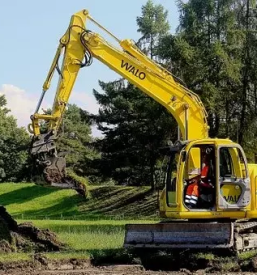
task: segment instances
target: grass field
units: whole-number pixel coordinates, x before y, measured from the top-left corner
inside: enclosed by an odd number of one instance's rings
[[[44,229],[49,229],[57,234],[59,240],[67,245],[67,249],[61,252],[49,253],[44,254],[49,258],[58,259],[73,258],[79,258],[90,259],[108,257],[123,257],[127,255],[123,248],[124,235],[125,231],[125,224],[130,223],[152,223],[152,220],[107,220],[91,221],[69,220],[26,220],[26,222],[32,222],[36,227]],[[31,253],[16,253],[6,258],[6,254],[0,254],[0,261],[7,261],[11,258],[17,260],[24,260],[29,259]],[[17,220],[18,224],[24,222],[24,220]]]
[[[33,184],[17,184],[5,183],[0,185],[0,203],[5,206],[8,212],[16,218],[23,219],[77,219],[82,220],[87,219],[107,219],[142,218],[152,218],[156,217],[157,203],[157,194],[150,192],[149,187],[126,187],[108,186],[90,187],[90,198],[86,199],[79,196],[74,190],[60,190],[52,188],[48,188],[37,186]]]
[[[156,194],[152,194],[147,187],[138,188],[109,186],[99,187],[95,186],[90,188],[90,197],[86,199],[79,196],[75,191],[69,190],[61,190],[50,188],[45,188],[31,184],[19,184],[5,183],[0,185],[0,198],[1,204],[5,206],[8,212],[19,222],[30,221],[36,226],[40,228],[47,228],[57,233],[59,240],[67,244],[68,246],[67,250],[60,253],[48,253],[47,256],[51,258],[68,258],[72,257],[83,258],[91,258],[120,255],[124,254],[123,245],[125,229],[125,224],[130,223],[148,223],[157,222],[158,218],[156,214],[157,207],[156,200]],[[25,259],[29,256],[23,253],[10,258]],[[10,260],[4,255],[0,255],[0,260]]]
[[[47,228],[57,233],[59,240],[69,245],[69,249],[67,251],[62,253],[64,257],[71,254],[73,255],[83,255],[86,257],[93,257],[101,255],[108,255],[111,253],[120,253],[122,250],[124,238],[125,228],[125,224],[130,223],[152,223],[157,221],[139,220],[107,220],[91,221],[57,220],[33,220],[33,224],[41,228]]]

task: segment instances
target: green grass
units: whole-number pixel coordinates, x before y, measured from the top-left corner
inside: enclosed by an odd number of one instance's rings
[[[91,221],[69,221],[61,220],[57,221],[45,220],[35,220],[32,221],[34,225],[40,228],[47,228],[57,233],[57,234],[61,242],[67,243],[72,251],[83,251],[98,250],[117,249],[121,249],[123,245],[125,230],[125,224],[132,223],[154,223],[154,221],[143,220],[127,221],[126,220],[120,221],[111,220]]]
[[[246,260],[251,258],[257,255],[257,251],[255,250],[251,251],[248,251],[240,253],[238,257],[240,260]]]
[[[123,243],[124,235],[124,223],[117,222],[99,221],[47,221],[32,221],[36,226],[42,228],[48,228],[53,231],[57,233],[60,240],[61,241],[69,245],[70,249],[76,251],[94,250],[113,249],[121,248]]]
[[[68,220],[27,220],[28,222],[32,222],[36,227],[44,229],[49,229],[57,234],[59,240],[68,245],[65,250],[57,253],[46,253],[45,255],[50,259],[63,259],[74,258],[91,259],[107,257],[117,258],[124,257],[128,257],[127,252],[123,249],[123,245],[125,233],[125,224],[132,223],[153,223],[156,221],[150,220],[112,220],[90,221]],[[5,257],[0,254],[0,261],[5,261]],[[18,223],[25,222],[22,220],[17,220]],[[21,256],[26,258],[25,254],[21,254]]]
[[[96,186],[90,187],[90,197],[86,199],[80,196],[74,190],[63,190],[43,187],[32,184],[21,183],[17,184],[13,183],[4,183],[0,185],[0,198],[1,204],[5,206],[8,212],[19,222],[28,221],[32,221],[34,225],[40,228],[47,228],[57,233],[59,240],[67,244],[69,248],[59,253],[46,253],[47,257],[55,259],[64,259],[72,257],[79,258],[93,258],[110,257],[114,258],[127,256],[123,249],[123,245],[125,230],[125,224],[130,223],[140,223],[157,222],[158,218],[156,214],[157,206],[156,199],[157,194],[150,192],[149,187],[130,187],[108,186]],[[20,253],[15,256],[15,258],[20,257],[27,260],[31,255]],[[5,261],[5,256],[0,253],[0,260]],[[141,219],[133,220],[133,219],[141,217]]]
[[[13,262],[18,262],[27,260],[31,260],[31,255],[28,253],[6,253],[2,254],[1,252],[0,257],[0,262],[6,262],[4,263]]]
[[[157,194],[150,192],[149,187],[131,187],[109,186],[96,186],[89,188],[90,198],[86,199],[80,196],[74,190],[63,190],[38,186],[31,184],[22,183],[17,184],[11,183],[0,184],[0,198],[1,204],[5,206],[8,212],[16,218],[25,219],[77,219],[81,220],[86,219],[119,219],[140,217],[147,218],[156,218],[157,204]]]
[[[91,257],[91,255],[86,251],[81,251],[77,252],[66,252],[44,253],[44,254],[48,259],[52,260],[56,260],[73,259],[90,259]],[[1,256],[0,258],[1,260]]]
[[[202,253],[202,252],[197,254],[194,256],[198,259],[202,259],[200,258],[204,259],[209,260],[214,260],[215,259],[215,255],[211,253]]]

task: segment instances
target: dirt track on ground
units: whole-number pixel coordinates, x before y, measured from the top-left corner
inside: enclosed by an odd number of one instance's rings
[[[110,275],[131,275],[129,274],[138,275],[167,275],[165,274],[178,275],[187,274],[189,273],[185,273],[171,272],[170,273],[164,272],[157,272],[128,269],[127,267],[122,267],[118,266],[120,267],[104,268],[89,268],[81,270],[58,270],[52,271],[48,270],[40,271],[29,271],[29,272],[25,270],[23,271],[13,270],[13,272],[0,273],[2,275],[2,274],[11,275],[17,274],[24,275],[55,275],[66,275],[70,274],[79,275]]]
[[[69,275],[67,274],[76,275],[132,275],[130,274],[137,275],[184,275],[197,274],[199,275],[206,274],[204,270],[199,270],[195,272],[191,272],[187,270],[182,271],[178,272],[165,272],[151,271],[147,271],[143,269],[139,266],[133,266],[121,265],[97,267],[91,267],[80,269],[65,269],[69,267],[61,264],[58,270],[42,270],[20,269],[16,269],[5,271],[0,271],[0,275],[4,274],[7,275],[12,275],[16,274],[23,275]],[[255,273],[244,272],[246,273],[237,272],[239,273],[229,273],[231,272],[223,273],[218,272],[210,274],[217,274],[238,275],[242,274],[246,275]]]
[[[156,271],[146,270],[143,266],[139,264],[129,265],[115,265],[93,266],[89,260],[78,260],[74,259],[64,260],[57,260],[59,261],[52,260],[50,261],[42,255],[38,255],[38,257],[35,257],[33,261],[24,261],[13,263],[0,263],[0,275],[12,275],[16,274],[23,275],[66,275],[70,274],[79,275],[123,275],[169,275],[188,275],[199,274],[197,275],[207,274],[205,269],[201,269],[192,271],[185,269],[181,269],[178,271]],[[211,272],[211,274],[224,274],[231,275],[238,274],[236,275],[243,274],[245,275],[250,274],[255,274],[257,273],[243,272],[222,272],[219,271],[215,272]]]
[[[90,265],[90,261],[86,260],[73,261],[67,260],[64,261],[52,261],[47,263],[35,261],[33,262],[20,262],[6,264],[2,264],[0,268],[0,275],[7,274],[11,275],[15,274],[24,275],[37,275],[35,274],[42,275],[63,275],[71,274],[82,275],[91,275],[95,274],[98,275],[104,274],[102,275],[122,275],[120,274],[127,275],[131,274],[136,275],[163,275],[170,274],[174,275],[181,274],[191,274],[189,271],[185,272],[166,272],[148,271],[144,269],[142,265],[118,265],[95,267]]]

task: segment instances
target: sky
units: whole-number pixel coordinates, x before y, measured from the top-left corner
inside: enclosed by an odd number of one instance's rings
[[[91,16],[120,39],[132,39],[136,41],[140,36],[137,30],[136,17],[141,15],[141,7],[145,4],[147,0],[132,0],[128,1],[116,0],[78,0],[74,1],[62,0],[46,0],[42,1],[24,0],[0,0],[0,31],[1,35],[0,50],[0,94],[5,94],[7,101],[7,107],[11,108],[11,113],[17,120],[18,126],[27,126],[30,122],[30,117],[34,112],[42,90],[42,86],[51,64],[60,38],[65,32],[68,26],[71,15],[83,9],[88,9]],[[92,113],[98,113],[98,106],[92,92],[95,89],[101,91],[97,81],[111,81],[120,78],[120,76],[95,59],[90,67],[81,70],[73,89],[69,102],[76,104],[81,108]],[[171,27],[171,32],[174,33],[178,23],[178,11],[174,0],[152,0],[156,4],[162,4],[168,11],[168,17]],[[42,106],[45,109],[52,106],[57,81],[57,77],[55,77],[50,90],[48,92]],[[99,136],[102,134],[94,127],[91,132],[95,136]],[[91,31],[100,32],[96,27],[91,27]]]

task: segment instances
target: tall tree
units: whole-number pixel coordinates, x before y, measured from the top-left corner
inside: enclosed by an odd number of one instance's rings
[[[18,181],[22,180],[27,177],[25,174],[28,155],[27,151],[28,151],[30,141],[29,136],[25,129],[26,128],[18,128],[16,120],[12,115],[9,114],[10,110],[9,111],[6,107],[7,102],[3,94],[0,97],[0,181]]]
[[[106,173],[111,177],[113,177],[120,183],[151,185],[154,190],[156,180],[155,177],[156,164],[159,158],[159,148],[169,139],[173,139],[176,132],[176,125],[171,115],[159,104],[132,85],[125,80],[118,80],[118,81],[107,83],[99,82],[104,94],[94,91],[95,96],[101,107],[99,114],[96,119],[99,129],[104,132],[105,138],[101,141],[103,162],[102,167],[107,169],[102,173]],[[152,1],[148,1],[142,8],[142,15],[137,18],[138,30],[141,34],[138,44],[147,55],[154,59],[158,39],[168,33],[169,27],[167,19],[167,13],[161,5],[154,5]]]
[[[256,95],[257,79],[256,75],[257,67],[257,35],[256,31],[257,25],[257,18],[256,1],[248,0],[243,1],[238,1],[238,24],[240,29],[244,32],[244,36],[241,57],[242,62],[241,77],[241,84],[239,88],[240,111],[238,117],[239,122],[238,129],[238,140],[240,144],[242,144],[247,152],[249,159],[257,161],[257,151],[256,147],[257,127],[256,121],[257,115],[257,99]]]
[[[88,114],[74,104],[69,104],[64,116],[64,117],[60,131],[60,137],[58,141],[58,148],[60,152],[67,152],[67,166],[71,169],[77,174],[81,176],[91,176],[91,162],[99,156],[98,152],[94,149],[92,144],[93,140],[91,135],[91,131],[89,123],[89,119]]]
[[[100,141],[101,145],[103,166],[105,174],[113,178],[120,183],[127,183],[131,185],[148,185],[151,183],[154,189],[155,177],[155,168],[156,162],[159,157],[159,148],[164,145],[168,139],[174,139],[174,130],[175,124],[170,114],[159,104],[141,92],[130,84],[126,85],[125,80],[120,80],[112,83],[106,83],[100,82],[100,86],[104,90],[104,94],[94,91],[97,100],[101,107],[99,114],[96,119],[99,129],[103,131],[105,138]]]
[[[175,36],[169,35],[161,39],[158,48],[158,54],[166,62],[166,66],[170,68],[186,82],[190,88],[200,95],[209,114],[210,136],[229,137],[244,146],[249,159],[257,161],[256,137],[257,133],[256,115],[257,105],[256,87],[257,53],[257,20],[256,1],[246,0],[189,0],[188,2],[178,1],[180,12],[180,24]]]
[[[168,11],[161,5],[155,5],[152,0],[148,0],[146,4],[142,8],[142,15],[137,17],[138,32],[142,35],[138,42],[138,46],[142,48],[145,52],[149,54],[152,59],[156,54],[156,47],[160,38],[168,33],[170,28],[168,20],[167,21]]]
[[[230,137],[236,139],[237,134],[235,130],[237,121],[235,119],[240,111],[238,96],[238,88],[241,82],[241,71],[242,65],[241,54],[244,37],[244,32],[238,27],[237,14],[238,8],[234,0],[190,0],[186,3],[178,1],[180,12],[180,24],[178,28],[176,36],[168,36],[161,40],[159,47],[159,54],[167,61],[173,63],[172,69],[187,83],[189,88],[200,95],[209,114],[210,136]]]

